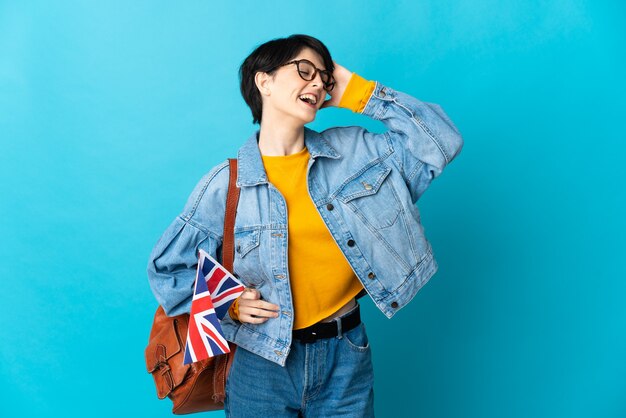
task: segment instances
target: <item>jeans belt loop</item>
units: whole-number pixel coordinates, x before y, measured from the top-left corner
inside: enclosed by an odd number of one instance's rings
[[[337,331],[338,329],[337,335],[338,333],[337,338],[340,339],[342,338],[342,319],[343,318],[339,317],[335,319],[335,320],[337,324]]]

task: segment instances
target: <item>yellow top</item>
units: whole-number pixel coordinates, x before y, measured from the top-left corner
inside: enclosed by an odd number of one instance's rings
[[[281,193],[286,200],[288,219],[288,264],[290,283],[294,306],[294,322],[293,329],[305,328],[331,315],[357,295],[363,288],[324,223],[308,193],[306,177],[310,155],[306,147],[297,153],[285,156],[261,156],[269,180]],[[366,80],[353,73],[338,106],[350,109],[355,112],[361,113],[375,87],[375,82]],[[230,316],[235,320],[238,316],[238,298],[229,309]]]
[[[262,156],[269,181],[280,191],[287,203],[288,223],[288,263],[290,283],[294,307],[294,329],[304,328],[317,322],[335,312],[358,294],[362,286],[323,222],[308,193],[306,179],[307,165],[310,157],[309,150],[305,148],[299,152],[286,156]]]

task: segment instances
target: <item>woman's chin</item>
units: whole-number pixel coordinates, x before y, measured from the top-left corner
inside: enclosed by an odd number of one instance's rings
[[[315,115],[307,117],[301,117],[297,119],[300,119],[302,121],[302,125],[307,125],[305,124],[310,123],[314,121],[315,119]]]
[[[302,120],[303,124],[307,124],[312,122],[314,121],[316,117],[316,113],[311,113],[313,114],[303,115],[300,119]]]

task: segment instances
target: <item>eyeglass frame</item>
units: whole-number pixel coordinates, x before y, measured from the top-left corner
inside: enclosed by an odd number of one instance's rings
[[[319,71],[321,79],[321,73],[325,73],[329,75],[329,83],[325,83],[322,79],[323,86],[324,84],[324,89],[328,92],[332,91],[335,85],[335,80],[331,73],[327,70],[321,70],[316,67],[312,62],[306,59],[301,59],[297,60],[293,60],[280,65],[277,68],[295,63],[296,65],[297,71],[299,75],[303,80],[308,81],[312,81]],[[314,72],[310,80],[308,80],[301,74],[300,65],[303,61],[308,63],[314,68]],[[327,87],[330,86],[330,88]]]

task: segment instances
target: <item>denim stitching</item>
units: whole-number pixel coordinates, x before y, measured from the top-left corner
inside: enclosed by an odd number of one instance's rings
[[[428,135],[433,141],[437,146],[444,158],[447,164],[450,162],[449,156],[442,147],[439,141],[434,134],[423,121],[422,119],[417,117],[412,111],[412,110],[408,108],[399,102],[394,98],[393,102],[405,110],[410,116],[410,120],[420,127],[423,131],[427,133]]]
[[[195,213],[200,201],[204,195],[210,183],[216,176],[219,173],[225,168],[229,166],[228,160],[214,169],[214,173],[208,178],[203,186],[202,190],[196,200],[190,212],[186,216],[187,220],[191,219]]]

